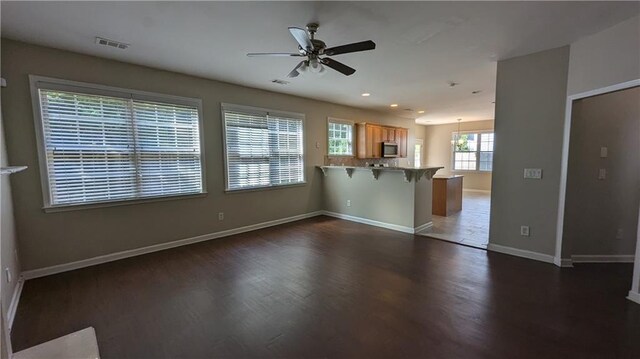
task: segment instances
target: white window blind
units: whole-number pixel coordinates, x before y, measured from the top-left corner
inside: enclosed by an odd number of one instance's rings
[[[48,193],[44,207],[53,207],[201,193],[203,189],[198,107],[134,99],[129,93],[129,98],[109,96],[56,89],[38,88],[42,134],[42,152],[45,156],[46,178]]]
[[[239,109],[227,106],[222,109],[225,134],[226,162],[226,190],[236,190],[304,183],[303,124],[303,119],[288,115],[281,115],[258,110]]]

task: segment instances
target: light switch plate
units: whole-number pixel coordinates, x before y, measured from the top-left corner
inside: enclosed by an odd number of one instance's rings
[[[606,158],[608,155],[608,148],[603,146],[603,147],[600,148],[600,158]]]
[[[525,168],[524,171],[524,178],[527,179],[541,179],[542,177],[542,169],[538,168]]]

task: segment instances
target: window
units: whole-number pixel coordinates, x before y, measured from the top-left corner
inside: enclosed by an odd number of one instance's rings
[[[492,171],[494,138],[494,133],[484,132],[478,133],[454,133],[452,136],[453,158],[453,166],[454,170],[471,171]]]
[[[300,114],[284,113],[234,105],[222,104],[226,165],[226,190],[229,191],[269,187],[304,183],[303,128],[304,115]]]
[[[353,123],[349,121],[332,118],[329,118],[328,123],[328,155],[333,156],[353,156]]]
[[[199,100],[178,98],[124,90],[60,80],[31,76],[42,175],[45,208],[51,208],[203,193],[203,158],[201,150]]]
[[[421,161],[422,156],[422,152],[423,142],[425,142],[421,139],[417,139],[415,140],[414,151],[414,166],[419,168],[422,164],[422,159]]]

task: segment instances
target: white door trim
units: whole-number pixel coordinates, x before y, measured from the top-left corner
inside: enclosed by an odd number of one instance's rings
[[[562,261],[561,257],[565,204],[568,166],[569,148],[572,110],[573,101],[585,98],[639,86],[640,86],[640,79],[629,81],[589,91],[577,94],[571,95],[567,97],[565,113],[563,139],[562,147],[561,166],[559,196],[557,219],[555,258],[554,263],[559,266]]]
[[[569,147],[572,109],[573,101],[585,98],[635,87],[640,86],[640,79],[633,80],[577,94],[571,95],[567,97],[565,113],[563,139],[562,148],[560,182],[556,234],[556,244],[554,262],[557,266],[562,266],[563,262],[562,255],[562,243],[566,193],[568,167]],[[627,298],[636,301],[640,298],[639,290],[640,282],[640,224],[638,225],[638,231],[632,287]]]

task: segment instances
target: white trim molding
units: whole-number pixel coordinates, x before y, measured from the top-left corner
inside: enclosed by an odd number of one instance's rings
[[[233,235],[274,226],[317,216],[322,215],[324,211],[316,211],[308,213],[241,227],[202,235],[140,248],[128,250],[63,264],[56,265],[48,267],[25,271],[21,274],[24,280],[32,279],[96,265],[109,262],[159,251],[209,240]]]
[[[501,253],[534,260],[552,264],[554,264],[554,257],[546,254],[525,250],[499,245],[489,243],[487,249],[489,251]]]
[[[563,267],[573,267],[573,263],[572,259],[568,258],[562,258],[554,257],[554,263],[556,266]]]
[[[640,79],[633,80],[601,88],[585,92],[567,96],[565,108],[564,128],[561,152],[561,163],[560,182],[558,206],[556,229],[556,240],[555,257],[560,258],[562,254],[562,244],[566,193],[568,168],[569,150],[572,110],[573,101],[598,95],[635,87],[640,85]]]
[[[635,255],[572,255],[570,260],[574,263],[634,263]]]
[[[482,193],[491,194],[491,190],[472,189],[467,189],[463,188],[463,192],[467,192]]]
[[[411,234],[415,234],[415,229],[411,227],[394,224],[378,221],[360,217],[353,216],[335,212],[327,211],[322,211],[324,215],[332,217],[346,220],[359,223],[380,227]]]
[[[627,298],[628,299],[638,304],[640,304],[640,293],[631,291],[629,291]]]
[[[14,290],[9,307],[7,313],[7,320],[8,332],[12,332],[11,331],[17,310],[17,309],[21,295],[24,283],[24,278],[19,278]]]
[[[423,231],[430,229],[433,227],[433,222],[429,222],[414,228],[414,232],[412,233],[416,234]]]

